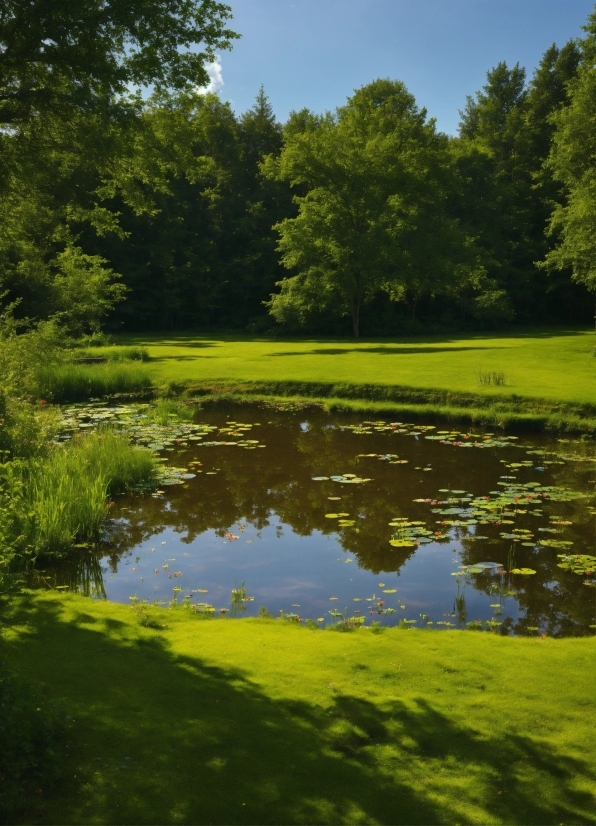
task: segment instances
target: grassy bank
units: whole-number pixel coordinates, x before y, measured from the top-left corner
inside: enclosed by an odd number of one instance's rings
[[[445,419],[485,423],[489,425],[536,429],[594,430],[596,422],[596,360],[592,353],[596,338],[592,332],[554,330],[497,336],[430,337],[387,341],[271,340],[244,337],[158,336],[127,337],[127,341],[146,347],[152,359],[147,367],[156,384],[185,387],[194,393],[215,396],[223,394],[310,397],[332,406],[345,399],[353,409],[408,415],[430,415]]]
[[[596,359],[592,354],[596,339],[594,332],[553,330],[533,333],[494,336],[478,335],[389,340],[270,340],[253,337],[217,337],[173,335],[126,337],[127,342],[146,346],[151,358],[151,372],[157,381],[204,382],[215,381],[294,382],[342,385],[364,384],[441,390],[492,398],[517,397],[583,405],[596,405]],[[481,383],[480,376],[488,372],[504,373],[504,386]]]
[[[199,398],[204,403],[230,402],[238,404],[260,402],[297,405],[311,403],[329,411],[351,411],[367,417],[402,417],[410,421],[415,420],[452,423],[526,431],[552,431],[576,433],[596,433],[596,416],[581,406],[559,405],[522,400],[509,403],[500,400],[494,403],[470,395],[466,398],[448,393],[443,401],[437,399],[438,393],[403,389],[403,398],[398,397],[402,388],[382,388],[363,385],[343,386],[300,385],[272,383],[216,384],[189,384],[185,393]],[[408,401],[413,395],[419,401]],[[373,400],[365,396],[368,391]]]
[[[592,684],[596,658],[596,640],[504,638],[482,633],[387,630],[378,634],[363,629],[349,634],[317,631],[274,620],[202,620],[183,610],[152,610],[154,623],[168,628],[144,627],[131,607],[48,593],[23,595],[13,602],[1,642],[1,657],[28,679],[43,682],[75,711],[64,780],[52,795],[36,795],[22,821],[30,823],[463,823],[502,824],[593,823],[596,809],[596,748],[592,735],[594,719]]]

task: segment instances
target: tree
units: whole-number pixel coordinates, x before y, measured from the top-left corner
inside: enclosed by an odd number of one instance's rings
[[[135,214],[155,210],[154,192],[167,189],[170,159],[153,157],[153,166],[138,154],[146,124],[143,113],[148,103],[133,89],[153,85],[155,95],[192,94],[206,81],[205,61],[213,56],[215,48],[228,48],[236,35],[224,26],[231,15],[229,7],[215,0],[6,0],[0,5],[0,148],[0,289],[5,303],[17,303],[16,313],[41,318],[54,314],[74,332],[95,326],[124,292],[101,255],[92,255],[93,235],[124,234],[119,224],[119,209],[127,205]]]
[[[529,84],[525,85],[525,71],[517,64],[511,69],[503,62],[487,73],[487,83],[474,98],[468,97],[465,110],[461,113],[460,138],[453,145],[464,183],[457,213],[476,231],[479,245],[484,249],[489,289],[475,299],[476,304],[485,298],[500,297],[500,302],[488,302],[487,307],[496,319],[514,315],[521,320],[561,316],[562,308],[576,303],[569,277],[548,282],[535,264],[547,254],[549,243],[544,232],[553,207],[561,198],[561,186],[544,165],[550,149],[554,127],[551,116],[568,100],[568,84],[578,70],[579,50],[572,40],[560,49],[554,45],[546,51]]]
[[[264,168],[271,177],[289,182],[300,194],[294,195],[299,215],[283,220],[277,226],[282,263],[296,274],[280,281],[281,293],[271,296],[270,311],[278,322],[302,324],[313,314],[329,308],[351,317],[354,337],[360,335],[360,311],[382,290],[394,300],[401,300],[407,291],[419,289],[435,294],[449,290],[455,280],[469,276],[473,269],[468,240],[443,208],[449,187],[449,161],[446,137],[437,133],[433,121],[428,121],[402,83],[379,79],[356,92],[338,112],[318,117],[305,110],[292,115],[284,132],[284,145],[279,159],[270,158]]]
[[[577,76],[569,85],[570,98],[568,105],[558,111],[552,118],[556,129],[547,165],[553,176],[564,188],[565,200],[555,206],[548,231],[559,243],[546,256],[544,265],[551,269],[571,268],[572,278],[577,282],[583,284],[591,291],[596,292],[596,154],[594,150],[596,143],[596,69],[594,65],[596,54],[596,10],[588,18],[585,28],[587,35],[581,43],[582,61]]]
[[[25,122],[49,112],[69,113],[73,109],[94,110],[113,103],[116,97],[127,94],[129,86],[187,91],[206,82],[205,61],[214,59],[214,48],[226,49],[238,35],[224,26],[231,15],[229,6],[215,0],[3,0],[0,12],[0,122],[13,124]]]
[[[217,95],[161,96],[151,98],[143,115],[143,129],[138,133],[133,165],[127,165],[134,178],[129,187],[145,195],[154,207],[137,213],[116,194],[111,210],[121,212],[120,223],[127,236],[107,235],[93,246],[94,251],[110,261],[111,267],[120,272],[129,291],[126,302],[118,307],[112,321],[124,324],[128,327],[176,328],[196,326],[267,327],[272,323],[263,306],[282,274],[276,250],[276,235],[271,227],[293,211],[288,185],[263,177],[259,167],[264,154],[279,153],[282,132],[262,89],[252,109],[238,117]]]

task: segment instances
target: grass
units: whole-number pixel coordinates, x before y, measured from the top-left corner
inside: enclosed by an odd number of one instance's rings
[[[152,453],[129,444],[125,437],[107,429],[80,437],[52,451],[48,457],[4,468],[4,472],[12,477],[13,502],[19,496],[12,532],[20,536],[20,544],[28,545],[35,554],[65,552],[75,541],[96,538],[108,510],[108,496],[154,480],[157,475],[157,463]]]
[[[147,348],[138,346],[131,345],[129,346],[100,346],[89,349],[77,349],[72,352],[73,359],[84,358],[104,358],[111,362],[145,362],[149,360],[149,354]]]
[[[29,681],[42,681],[73,711],[74,722],[62,785],[31,798],[20,822],[78,824],[272,823],[511,824],[593,823],[596,809],[596,746],[593,736],[593,675],[596,664],[596,639],[503,638],[487,633],[385,630],[334,634],[273,620],[204,620],[181,609],[145,612],[167,620],[167,628],[153,628],[130,607],[48,592],[22,595],[10,603],[0,647],[0,657]]]
[[[596,411],[596,361],[592,354],[595,336],[590,331],[553,329],[496,335],[429,336],[424,338],[361,340],[280,340],[249,337],[185,335],[129,336],[122,340],[148,349],[151,360],[148,368],[157,383],[236,383],[240,382],[314,384],[331,386],[364,385],[442,391],[452,396],[469,394],[493,401],[535,399],[590,406]],[[478,379],[479,371],[505,375],[506,385],[481,384]]]
[[[100,397],[117,394],[133,394],[149,390],[152,386],[152,380],[146,368],[136,363],[109,362],[105,364],[90,365],[69,363],[47,367],[37,371],[35,394],[40,398],[55,402],[71,402],[87,400],[91,397]]]

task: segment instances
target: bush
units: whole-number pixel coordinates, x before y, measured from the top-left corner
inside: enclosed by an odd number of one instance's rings
[[[29,458],[46,454],[51,443],[59,428],[59,413],[44,403],[36,406],[14,397],[6,400],[0,390],[0,448],[5,458]]]
[[[13,822],[11,817],[24,807],[39,788],[44,793],[60,778],[62,769],[62,760],[65,750],[68,718],[60,704],[47,698],[41,689],[25,682],[8,670],[4,663],[0,663],[0,821],[7,823]]]

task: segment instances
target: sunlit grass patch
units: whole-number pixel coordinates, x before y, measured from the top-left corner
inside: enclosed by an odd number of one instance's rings
[[[148,368],[156,383],[214,384],[221,382],[320,384],[330,386],[369,386],[444,391],[455,407],[457,394],[491,395],[497,399],[514,394],[519,399],[596,405],[596,363],[592,355],[595,334],[591,331],[556,329],[520,330],[505,334],[477,334],[386,339],[278,339],[250,336],[180,334],[165,336],[142,335],[122,337],[122,343],[147,347],[151,358]],[[491,371],[505,374],[506,385],[479,384],[477,376],[478,365],[490,365]],[[341,392],[333,391],[328,395],[341,396]],[[486,403],[480,397],[478,407]]]

